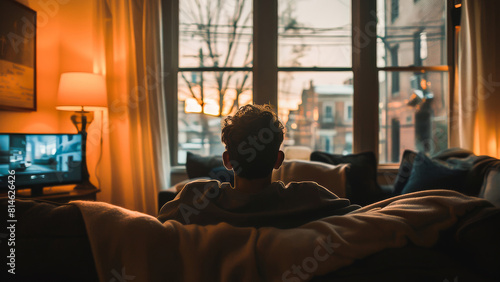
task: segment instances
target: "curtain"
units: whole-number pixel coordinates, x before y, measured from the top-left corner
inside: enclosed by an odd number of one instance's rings
[[[500,7],[500,1],[488,0],[465,0],[462,7],[461,28],[459,37],[458,68],[458,88],[453,97],[454,102],[451,120],[451,145],[461,147],[472,150],[476,155],[487,155],[500,157],[500,53],[499,49],[500,43],[500,18],[498,14]]]
[[[95,47],[96,51],[94,71],[106,74],[108,93],[108,107],[107,114],[104,118],[103,159],[98,172],[101,184],[101,192],[97,195],[99,200],[153,215],[157,213],[157,191],[169,184],[169,164],[166,109],[163,87],[164,75],[162,71],[161,17],[160,0],[94,0],[95,24]]]

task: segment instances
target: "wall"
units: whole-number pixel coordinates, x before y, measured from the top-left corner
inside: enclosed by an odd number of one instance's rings
[[[93,1],[85,0],[16,0],[22,4],[29,7],[37,12],[37,44],[36,48],[37,102],[37,111],[31,112],[0,111],[0,132],[27,133],[77,133],[76,129],[70,120],[71,112],[60,111],[56,110],[57,90],[61,73],[74,71],[93,72],[94,56],[93,25]],[[93,176],[99,153],[98,144],[89,144],[88,153],[89,172]],[[99,126],[100,121],[98,118],[90,127]],[[92,176],[91,182],[96,183]]]
[[[38,15],[37,40],[37,49],[36,53],[37,59],[37,112],[16,112],[0,111],[0,132],[38,132],[51,133],[58,132],[58,116],[55,107],[55,102],[57,90],[57,76],[59,72],[59,21],[57,16],[49,17],[45,17],[41,16],[43,9],[37,1],[26,1],[18,1],[36,11]]]
[[[17,0],[37,12],[37,66],[36,70],[37,78],[37,112],[22,112],[0,111],[0,132],[39,133],[77,133],[69,118],[72,113],[55,110],[60,73],[70,71],[92,71],[93,62],[92,19],[92,1],[72,0]]]

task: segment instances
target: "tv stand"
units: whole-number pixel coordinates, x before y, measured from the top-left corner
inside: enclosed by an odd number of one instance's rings
[[[41,186],[37,186],[32,188],[22,189],[18,190],[16,193],[18,197],[23,197],[30,198],[47,196],[51,195],[68,194],[71,192],[71,188],[66,186],[45,187]]]
[[[64,185],[66,186],[44,187],[33,187],[29,189],[16,190],[16,199],[37,200],[43,200],[55,202],[60,203],[64,203],[75,200],[87,200],[96,201],[96,195],[101,189],[94,188],[86,189],[78,188],[74,185]]]

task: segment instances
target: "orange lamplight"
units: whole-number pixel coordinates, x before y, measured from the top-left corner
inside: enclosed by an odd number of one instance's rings
[[[83,182],[75,187],[77,189],[98,189],[89,182],[89,176],[86,159],[86,151],[87,127],[93,120],[93,111],[102,110],[106,108],[107,104],[107,94],[105,77],[98,74],[78,72],[62,73],[60,80],[56,107],[58,110],[71,111],[75,113],[70,117],[77,130],[82,136],[82,150],[83,154],[82,163],[82,168]]]
[[[56,108],[59,110],[72,111],[80,111],[82,110],[91,111],[101,110],[107,107],[106,92],[106,84],[104,76],[90,73],[76,72],[69,73],[62,73],[60,81]]]

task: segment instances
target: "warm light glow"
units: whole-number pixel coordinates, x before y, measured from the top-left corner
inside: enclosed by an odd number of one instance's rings
[[[61,76],[58,93],[57,104],[56,108],[59,110],[72,111],[80,111],[82,107],[86,110],[91,111],[101,110],[107,107],[106,84],[104,76],[89,73],[75,72],[73,73],[63,73]]]
[[[210,99],[206,99],[204,109],[204,113],[207,114],[216,116],[219,115],[219,104],[214,100]]]
[[[487,143],[488,152],[491,152],[491,155],[495,157],[500,157],[496,155],[498,146],[497,143],[497,141],[494,134],[492,134],[489,136],[488,145]]]
[[[455,8],[459,8],[463,5],[460,3],[456,4],[455,3]]]
[[[292,123],[291,126],[291,128],[295,130],[296,128],[297,130],[297,124],[296,123]]]
[[[313,118],[316,122],[319,118],[319,112],[317,106],[316,108],[314,108],[313,114]]]
[[[185,100],[185,109],[184,109],[186,113],[201,113],[202,109],[201,105],[199,104],[197,100],[193,98],[190,98]]]
[[[203,109],[203,113],[205,114],[217,116],[219,115],[219,104],[213,99],[205,99],[205,104]],[[202,111],[202,107],[196,99],[192,98],[189,98],[185,100],[185,112],[188,113],[201,113]]]
[[[428,89],[427,88],[427,81],[424,79],[422,79],[420,83],[421,84],[421,88],[424,90]]]

